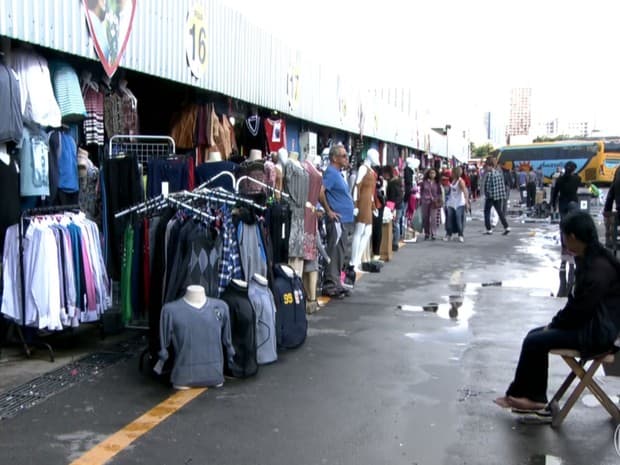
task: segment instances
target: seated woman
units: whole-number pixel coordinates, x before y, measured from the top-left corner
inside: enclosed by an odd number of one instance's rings
[[[575,283],[564,308],[558,312],[547,326],[532,329],[524,339],[514,379],[503,397],[497,398],[494,402],[502,407],[520,410],[543,410],[547,404],[548,352],[552,349],[570,349],[577,350],[585,357],[601,354],[611,350],[615,351],[614,342],[620,330],[620,263],[599,241],[596,227],[590,214],[580,211],[569,213],[562,219],[560,227],[564,243],[570,252],[575,255],[576,263]]]

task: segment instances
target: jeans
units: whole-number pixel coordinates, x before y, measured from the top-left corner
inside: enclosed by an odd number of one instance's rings
[[[579,349],[578,332],[574,330],[546,329],[539,327],[530,331],[523,341],[521,351],[514,378],[505,395],[516,397],[525,397],[536,402],[547,403],[548,354],[549,350],[562,348],[569,349]]]
[[[459,236],[463,236],[464,228],[464,220],[465,206],[460,206],[456,208],[450,207],[447,208],[446,231],[448,235],[456,234]]]
[[[501,223],[505,229],[509,227],[502,209],[502,205],[503,199],[492,199],[487,197],[485,198],[484,211],[484,218],[486,230],[488,231],[492,230],[490,216],[491,211],[491,207],[495,208]]]
[[[403,209],[394,209],[394,216],[392,226],[393,235],[392,240],[392,245],[397,248],[401,237],[401,229],[403,213]]]

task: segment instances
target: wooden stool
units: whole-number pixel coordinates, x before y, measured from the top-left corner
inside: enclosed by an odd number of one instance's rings
[[[567,349],[553,349],[548,353],[561,356],[566,363],[571,368],[571,372],[567,377],[559,389],[550,401],[548,406],[552,413],[552,427],[559,427],[567,415],[585,389],[588,388],[617,423],[620,423],[620,410],[617,405],[613,402],[593,378],[594,375],[602,363],[613,363],[614,359],[614,355],[609,352],[590,358],[581,358],[579,351]],[[568,389],[572,382],[577,376],[580,380],[562,407],[560,407],[559,402]],[[585,367],[587,362],[591,362],[586,371]]]

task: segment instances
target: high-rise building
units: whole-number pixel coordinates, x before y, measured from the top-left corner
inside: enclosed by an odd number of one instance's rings
[[[529,135],[531,124],[531,104],[532,88],[513,88],[511,91],[510,105],[508,119],[508,123],[506,127],[506,137]]]

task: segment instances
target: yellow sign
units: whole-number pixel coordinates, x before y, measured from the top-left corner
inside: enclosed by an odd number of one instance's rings
[[[195,4],[188,12],[186,21],[185,42],[185,46],[188,65],[192,73],[196,78],[200,78],[205,73],[207,66],[207,28],[206,21],[207,17],[205,8],[199,4]]]

